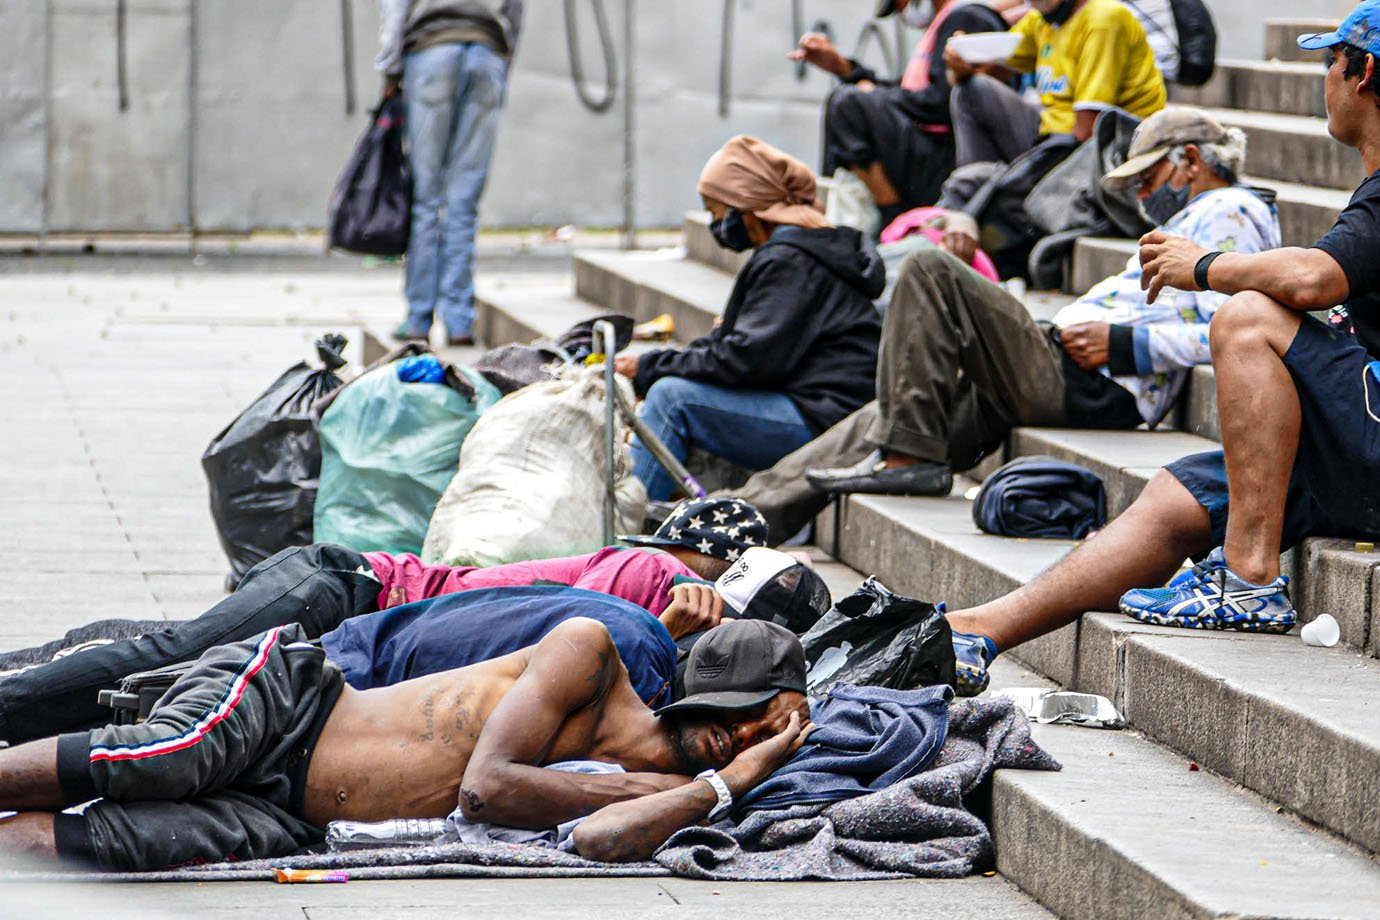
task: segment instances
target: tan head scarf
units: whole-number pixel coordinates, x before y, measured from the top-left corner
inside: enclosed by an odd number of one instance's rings
[[[831,226],[824,216],[816,195],[816,179],[811,170],[802,162],[782,151],[753,137],[739,135],[730,140],[708,160],[699,178],[698,189],[700,194],[768,221],[810,228],[822,228]]]

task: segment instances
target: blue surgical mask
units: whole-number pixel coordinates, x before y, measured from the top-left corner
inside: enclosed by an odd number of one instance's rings
[[[711,234],[720,247],[736,252],[742,252],[751,249],[753,245],[740,210],[729,207],[722,219],[711,221],[709,227]]]
[[[912,0],[900,14],[903,22],[910,28],[919,30],[927,28],[933,21],[936,15],[932,0]]]
[[[1186,207],[1190,199],[1190,184],[1186,182],[1181,186],[1176,188],[1168,180],[1138,203],[1139,209],[1143,217],[1157,228],[1165,224]]]

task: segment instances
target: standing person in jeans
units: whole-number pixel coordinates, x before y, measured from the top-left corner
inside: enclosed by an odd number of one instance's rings
[[[880,319],[872,300],[882,293],[886,274],[881,260],[857,229],[831,226],[817,202],[815,175],[799,160],[757,139],[739,135],[709,158],[697,188],[713,219],[710,228],[720,246],[736,251],[756,250],[739,273],[719,325],[681,350],[665,349],[616,357],[616,371],[633,379],[636,392],[645,398],[641,418],[681,461],[693,446],[752,470],[767,468],[873,398]],[[646,485],[650,500],[669,499],[679,486],[639,441],[633,441],[634,474]]]
[[[387,94],[404,84],[408,155],[413,181],[411,234],[406,263],[407,317],[394,334],[399,340],[426,339],[438,311],[451,345],[471,345],[474,310],[473,264],[478,201],[485,185],[505,93],[508,65],[515,49],[522,20],[523,0],[379,0],[381,48],[376,65],[385,75]]]

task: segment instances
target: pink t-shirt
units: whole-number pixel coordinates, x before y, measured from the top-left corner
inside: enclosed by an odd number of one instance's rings
[[[646,549],[609,547],[587,555],[520,562],[484,568],[426,565],[414,554],[391,555],[379,552],[363,553],[381,583],[378,608],[384,609],[445,594],[480,588],[529,585],[539,581],[549,581],[617,596],[645,608],[654,616],[659,616],[670,601],[670,589],[676,576],[698,576],[669,553]]]

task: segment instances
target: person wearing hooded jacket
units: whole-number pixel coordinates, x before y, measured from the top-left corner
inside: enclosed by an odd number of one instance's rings
[[[727,142],[706,164],[697,187],[713,219],[711,230],[719,244],[735,251],[756,250],[739,273],[719,325],[681,350],[665,349],[617,357],[614,367],[630,379],[643,402],[642,418],[675,455],[683,461],[692,446],[754,471],[767,468],[872,399],[881,323],[873,301],[885,288],[884,264],[858,230],[830,226],[818,204],[813,173],[799,160],[757,139],[740,135]],[[634,471],[654,501],[670,498],[679,486],[638,440],[633,441]]]

